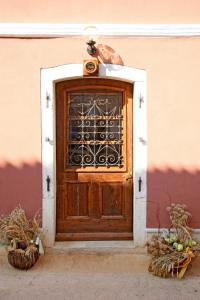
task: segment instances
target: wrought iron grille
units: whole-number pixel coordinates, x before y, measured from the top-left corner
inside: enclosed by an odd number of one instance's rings
[[[90,166],[99,167],[99,166],[112,167],[110,166],[122,167],[123,162],[122,151],[123,144],[122,135],[123,130],[122,125],[123,125],[122,104],[122,93],[118,92],[118,93],[69,93],[68,116],[68,166],[74,166],[85,167]]]

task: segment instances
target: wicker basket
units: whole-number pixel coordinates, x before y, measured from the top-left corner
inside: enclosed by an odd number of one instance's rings
[[[34,252],[31,253],[31,255],[25,255],[25,252],[19,252],[16,250],[10,250],[8,253],[8,262],[14,267],[18,269],[22,269],[27,270],[31,268],[37,261],[39,257],[39,253],[38,250]]]

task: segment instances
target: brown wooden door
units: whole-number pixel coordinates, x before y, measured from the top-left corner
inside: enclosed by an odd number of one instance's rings
[[[56,84],[56,132],[57,180],[57,217],[56,240],[100,240],[133,239],[133,186],[132,173],[133,164],[132,159],[133,155],[132,118],[132,85],[122,81],[88,78],[60,82]]]

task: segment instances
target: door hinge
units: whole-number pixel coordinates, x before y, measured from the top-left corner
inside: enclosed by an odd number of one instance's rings
[[[49,174],[46,179],[47,187],[47,192],[50,192],[50,182],[51,180]]]
[[[142,179],[143,178],[139,177],[138,182],[138,191],[141,192],[142,188]]]

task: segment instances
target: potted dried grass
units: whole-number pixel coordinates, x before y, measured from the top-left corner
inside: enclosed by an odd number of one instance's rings
[[[192,238],[192,229],[188,225],[191,215],[186,209],[186,205],[182,204],[176,204],[172,203],[167,209],[170,218],[171,226],[168,231],[163,230],[156,235],[153,235],[150,241],[147,242],[147,248],[148,252],[152,257],[149,267],[149,271],[154,275],[161,277],[176,277],[182,279],[188,267],[191,266],[191,261],[200,254],[200,243]]]
[[[7,250],[8,256],[8,262],[15,268],[28,270],[30,268],[36,263],[38,259],[40,254],[44,252],[42,244],[41,237],[42,233],[40,229],[40,217],[37,213],[33,219],[27,219],[25,212],[21,207],[17,207],[7,216],[0,217],[0,242],[5,245]]]

